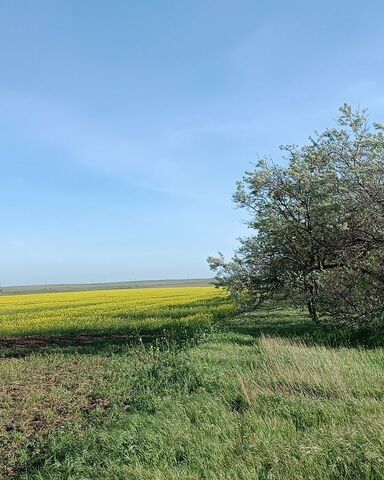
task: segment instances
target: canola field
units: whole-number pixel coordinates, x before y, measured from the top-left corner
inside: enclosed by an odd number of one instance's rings
[[[212,325],[218,318],[232,311],[233,307],[224,293],[212,287],[192,287],[190,288],[165,288],[93,291],[88,292],[54,293],[0,297],[0,337],[35,335],[64,335],[93,333],[98,334],[155,334],[167,331],[179,331],[202,328]]]

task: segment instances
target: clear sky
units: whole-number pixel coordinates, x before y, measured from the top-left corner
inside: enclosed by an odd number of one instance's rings
[[[208,277],[206,257],[220,250],[229,255],[246,228],[240,223],[245,214],[234,209],[231,198],[235,182],[259,155],[270,154],[278,160],[278,144],[303,143],[310,134],[332,124],[343,101],[368,108],[373,120],[384,121],[384,2],[343,1],[169,0],[0,0],[0,208],[0,284],[97,282],[144,279]]]

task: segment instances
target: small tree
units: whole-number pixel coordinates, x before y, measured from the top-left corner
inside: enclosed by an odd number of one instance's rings
[[[384,129],[377,123],[370,129],[365,112],[353,112],[350,106],[344,105],[340,110],[339,127],[330,129],[310,140],[309,144],[301,148],[292,145],[281,147],[286,152],[288,167],[271,164],[265,159],[260,160],[252,171],[248,171],[237,185],[234,201],[239,207],[247,209],[250,215],[248,226],[253,232],[252,236],[242,240],[240,247],[233,260],[227,263],[222,256],[207,259],[216,274],[217,284],[228,288],[234,297],[246,304],[254,306],[277,292],[300,293],[304,295],[312,319],[317,322],[326,317],[340,323],[353,320],[354,324],[372,324],[383,308],[382,295],[384,284]]]

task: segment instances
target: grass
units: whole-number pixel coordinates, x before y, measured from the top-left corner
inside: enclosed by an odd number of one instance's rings
[[[354,339],[316,329],[303,312],[287,307],[266,307],[253,315],[228,316],[232,306],[214,292],[196,290],[194,299],[182,297],[193,293],[169,291],[170,303],[161,306],[165,323],[164,333],[172,321],[178,323],[194,309],[211,312],[204,336],[201,330],[188,330],[189,339],[180,343],[174,337],[161,334],[145,344],[127,337],[110,336],[96,321],[103,334],[81,342],[76,329],[69,336],[67,328],[61,330],[69,341],[60,344],[56,338],[42,345],[26,344],[12,331],[12,339],[20,343],[6,343],[0,365],[0,471],[3,478],[44,479],[138,479],[142,480],[203,479],[211,480],[254,479],[384,479],[384,351],[380,346],[365,348]],[[141,332],[152,329],[151,319],[156,308],[154,298],[145,291],[148,308],[136,309],[133,323],[142,322]],[[17,307],[25,311],[26,305],[20,302]],[[17,324],[22,331],[23,320]],[[124,322],[131,325],[127,315]]]

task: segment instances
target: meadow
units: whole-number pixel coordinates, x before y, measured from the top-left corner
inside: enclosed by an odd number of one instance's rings
[[[187,288],[9,296],[0,298],[0,478],[41,479],[233,480],[278,479],[384,479],[384,351],[379,341],[359,338],[316,328],[302,311],[287,305],[267,305],[252,314],[235,315],[234,307],[222,292],[208,288]]]

